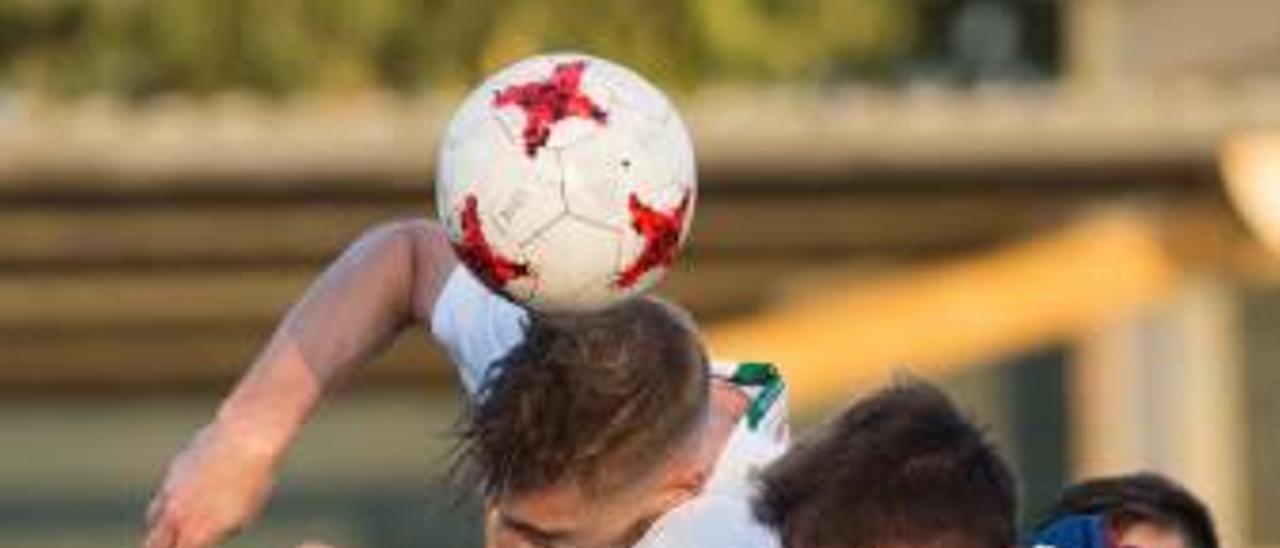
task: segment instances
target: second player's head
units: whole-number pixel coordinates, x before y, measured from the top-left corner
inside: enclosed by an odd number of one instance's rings
[[[659,300],[646,298],[633,300],[601,312],[577,316],[533,319],[524,341],[499,362],[481,390],[480,399],[469,412],[461,432],[460,456],[470,479],[484,492],[489,506],[489,542],[501,546],[625,546],[637,539],[664,510],[696,489],[698,480],[679,465],[683,456],[697,451],[698,434],[706,417],[709,375],[707,359],[692,321],[681,309]]]
[[[1096,478],[1068,487],[1061,495],[1039,527],[1036,533],[1045,533],[1066,520],[1081,517],[1095,517],[1106,536],[1116,539],[1115,545],[1138,548],[1163,547],[1194,548],[1217,548],[1219,544],[1212,516],[1207,506],[1191,492],[1171,479],[1154,473],[1136,473],[1127,475]]]
[[[984,438],[980,431],[958,412],[942,392],[924,383],[910,382],[886,389],[857,403],[802,440],[763,474],[762,492],[756,506],[757,516],[777,530],[787,548],[1009,548],[1015,544],[1015,485],[1005,463]]]

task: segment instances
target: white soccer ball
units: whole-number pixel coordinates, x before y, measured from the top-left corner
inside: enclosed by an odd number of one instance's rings
[[[437,165],[436,198],[438,213],[460,258],[485,284],[516,302],[547,312],[599,309],[641,293],[658,282],[673,263],[689,232],[696,200],[696,175],[692,146],[686,127],[664,94],[637,74],[610,61],[570,52],[525,59],[491,76],[469,95],[450,122],[443,137]]]

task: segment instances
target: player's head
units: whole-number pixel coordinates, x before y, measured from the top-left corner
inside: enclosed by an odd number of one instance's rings
[[[1007,466],[978,429],[960,414],[942,392],[919,381],[906,381],[863,399],[808,435],[765,471],[756,508],[757,517],[777,530],[787,548],[997,548],[1015,545],[1015,486]]]
[[[679,457],[695,450],[708,405],[708,362],[693,322],[681,309],[656,299],[642,297],[590,315],[533,319],[523,341],[497,364],[462,427],[460,451],[470,478],[485,493],[490,509],[490,532],[512,545],[593,547],[630,545],[664,510],[697,490],[701,478],[685,474]]]
[[[1166,547],[1193,548],[1217,548],[1218,542],[1210,512],[1192,493],[1169,479],[1151,472],[1094,479],[1068,487],[1051,509],[1038,529],[1043,530],[1062,520],[1075,516],[1099,516],[1108,536],[1117,540],[1116,546],[1139,548]]]

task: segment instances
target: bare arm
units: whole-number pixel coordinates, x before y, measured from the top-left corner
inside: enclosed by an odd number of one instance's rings
[[[397,222],[375,228],[356,241],[318,278],[286,316],[268,344],[220,408],[217,419],[233,426],[248,422],[264,449],[278,453],[324,395],[336,389],[356,366],[367,361],[391,342],[404,328],[428,318],[437,295],[456,262],[440,227],[426,220]]]
[[[354,369],[381,350],[404,328],[428,318],[442,286],[457,263],[441,227],[423,219],[386,224],[370,231],[349,247],[312,285],[301,300],[289,311],[269,342],[220,407],[213,421],[200,431],[173,463],[148,512],[147,548],[193,548],[210,546],[251,519],[267,496],[275,466],[298,431],[326,394],[333,392]]]

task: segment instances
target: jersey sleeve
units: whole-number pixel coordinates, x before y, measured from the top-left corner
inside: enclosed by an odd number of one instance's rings
[[[449,276],[437,299],[433,309],[429,328],[435,339],[442,345],[457,368],[463,385],[469,396],[474,398],[492,364],[519,343],[523,337],[528,319],[526,310],[491,291],[464,267],[458,265]]]

